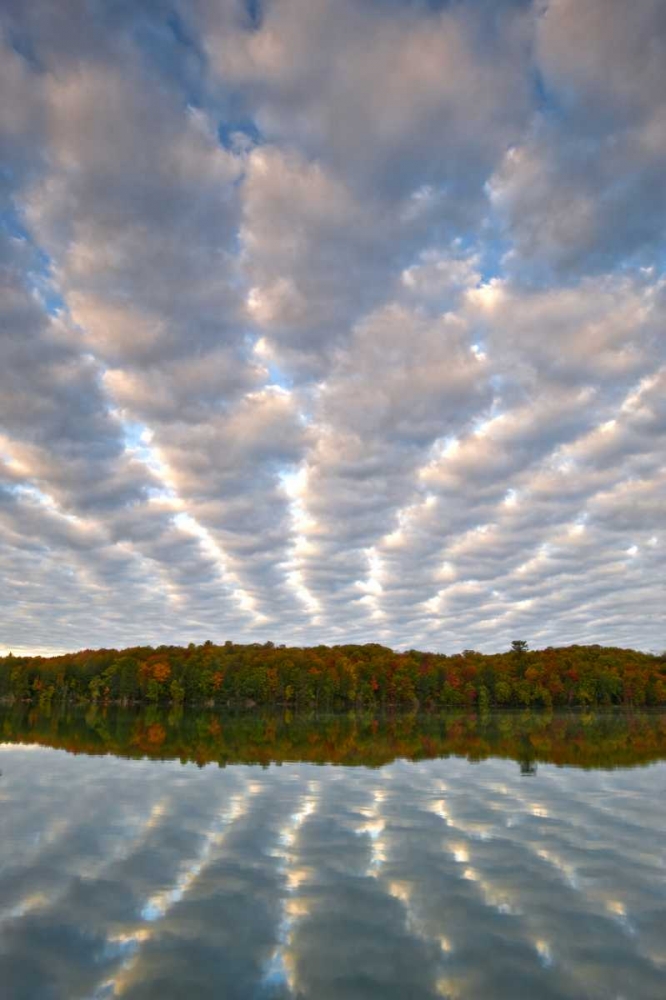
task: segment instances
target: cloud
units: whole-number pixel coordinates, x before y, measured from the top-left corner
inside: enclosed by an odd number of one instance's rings
[[[426,184],[449,185],[453,191],[473,192],[508,137],[517,134],[529,110],[529,82],[525,72],[529,51],[530,19],[517,4],[499,6],[489,27],[483,5],[452,6],[437,10],[406,4],[365,4],[347,0],[334,8],[327,0],[316,0],[305,7],[296,0],[265,5],[258,25],[230,15],[230,5],[202,4],[204,43],[220,85],[239,87],[262,132],[272,141],[303,149],[307,155],[318,159],[358,190],[392,199],[409,194]]]
[[[45,649],[228,637],[309,642],[377,639],[404,646],[495,648],[521,632],[536,642],[603,641],[657,648],[659,611],[663,603],[664,357],[663,199],[664,27],[661,4],[647,2],[630,18],[622,3],[431,3],[299,2],[159,2],[147,10],[69,0],[61,5],[6,3],[2,10],[0,229],[0,571],[7,582],[0,613],[6,647]]]
[[[544,103],[525,138],[511,147],[490,182],[491,197],[498,211],[507,219],[519,268],[544,265],[570,276],[584,270],[604,270],[628,259],[651,262],[663,242],[662,219],[665,205],[666,33],[663,5],[656,0],[642,4],[635,18],[620,0],[594,0],[583,9],[571,0],[551,0],[536,21],[534,41]]]

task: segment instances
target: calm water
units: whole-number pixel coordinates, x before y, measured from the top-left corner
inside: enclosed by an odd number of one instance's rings
[[[644,756],[646,733],[654,740],[644,766],[587,769],[544,763],[543,745],[572,735],[569,727],[516,718],[444,723],[447,739],[474,740],[473,755],[482,732],[510,733],[520,752],[474,763],[461,756],[390,762],[378,767],[293,762],[266,766],[75,754],[46,745],[3,743],[0,753],[0,994],[4,1000],[271,998],[419,1000],[427,998],[577,998],[663,1000],[666,995],[666,762],[662,719],[621,737],[602,720],[586,724],[607,740],[609,765],[618,740]],[[134,754],[144,753],[137,732],[162,754],[178,734],[188,733],[189,756],[197,757],[195,739],[234,742],[225,720],[138,719],[125,723],[88,715],[84,721],[4,720],[4,737],[65,745],[86,732],[115,747],[122,729]],[[316,745],[322,729],[309,722],[309,745]],[[409,739],[418,739],[418,722],[410,721]],[[263,750],[238,753],[266,761]],[[349,720],[336,733],[349,740]],[[429,732],[424,739],[436,752],[438,743]],[[292,742],[308,742],[307,727]],[[282,731],[273,734],[277,746],[285,745]],[[394,740],[408,739],[399,727]]]

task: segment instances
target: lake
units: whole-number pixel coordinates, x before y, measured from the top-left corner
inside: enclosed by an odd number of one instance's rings
[[[170,1000],[174,998],[302,998],[306,1000],[423,1000],[427,998],[661,1000],[666,996],[666,718],[663,714],[491,715],[314,718],[183,712],[96,710],[49,713],[4,708],[0,713],[0,990],[3,1000]]]

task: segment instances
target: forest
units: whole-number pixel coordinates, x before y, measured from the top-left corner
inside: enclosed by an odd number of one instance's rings
[[[0,659],[0,699],[5,703],[27,703],[45,707],[56,704],[185,705],[252,708],[258,706],[339,711],[354,709],[419,709],[430,711],[453,708],[473,708],[481,712],[494,708],[526,707],[553,708],[628,706],[643,707],[666,705],[666,657],[622,648],[577,645],[530,650],[524,640],[515,640],[508,651],[487,655],[468,649],[454,655],[417,651],[396,652],[379,644],[291,647],[266,642],[241,645],[228,641],[216,646],[211,640],[199,645],[87,650],[51,657],[6,655]]]

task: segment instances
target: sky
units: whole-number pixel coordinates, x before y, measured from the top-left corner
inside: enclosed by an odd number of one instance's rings
[[[399,648],[499,650],[518,637],[535,647],[594,642],[662,651],[664,638],[666,515],[666,6],[662,0],[149,0],[1,0],[0,22],[0,650],[44,653],[90,647],[234,640],[305,644],[378,641]]]

